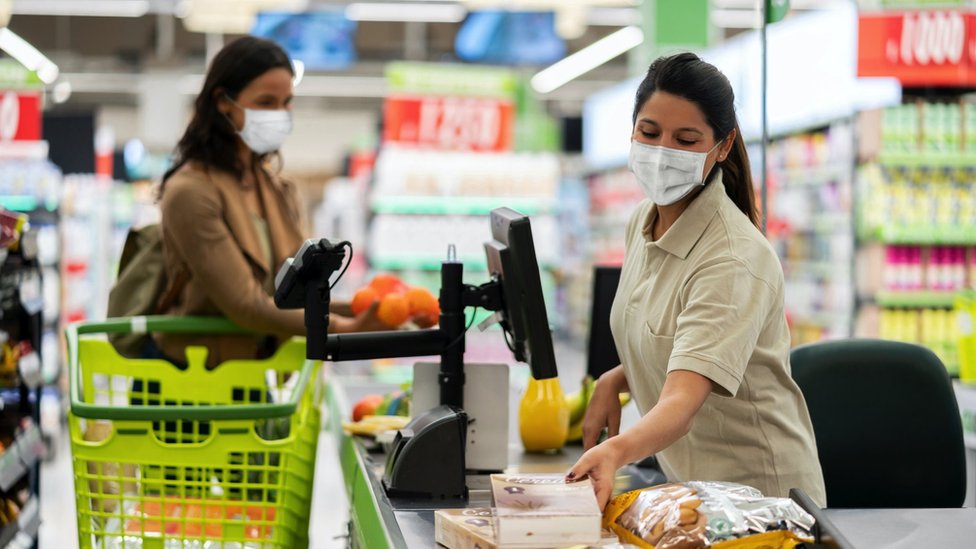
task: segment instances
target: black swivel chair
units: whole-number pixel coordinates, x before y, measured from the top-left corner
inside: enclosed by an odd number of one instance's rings
[[[825,481],[828,508],[937,508],[962,507],[966,492],[966,463],[960,414],[949,378],[940,359],[928,349],[914,344],[879,340],[854,339],[816,343],[797,347],[791,353],[792,375],[805,397],[811,416]]]

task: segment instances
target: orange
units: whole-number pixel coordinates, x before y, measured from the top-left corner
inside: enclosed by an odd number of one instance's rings
[[[374,276],[369,285],[378,293],[381,298],[390,293],[404,293],[407,289],[406,285],[397,277],[388,273],[381,273]]]
[[[389,293],[382,297],[377,312],[377,318],[391,328],[397,328],[409,318],[409,304],[405,295],[400,293]]]
[[[358,290],[354,295],[350,305],[354,315],[359,315],[370,307],[374,302],[379,301],[380,297],[379,293],[374,288],[367,286]]]
[[[406,295],[408,300],[410,312],[410,316],[419,327],[424,328],[432,327],[438,323],[440,311],[439,302],[438,298],[431,292],[425,288],[417,287],[413,287],[408,290]]]

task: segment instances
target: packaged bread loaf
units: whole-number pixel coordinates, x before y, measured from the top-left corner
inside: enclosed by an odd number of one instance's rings
[[[717,549],[791,548],[802,542],[812,541],[811,529],[816,521],[791,499],[765,497],[756,489],[740,484],[717,482],[687,482],[665,484],[625,493],[612,499],[604,512],[604,527],[617,534],[621,542],[652,549],[691,549],[713,547]]]

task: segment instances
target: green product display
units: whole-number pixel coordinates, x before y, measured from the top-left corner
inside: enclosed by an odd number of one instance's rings
[[[9,90],[42,90],[44,85],[36,72],[28,69],[23,65],[12,59],[0,59],[0,89]]]
[[[516,73],[510,69],[502,67],[472,66],[456,64],[424,63],[414,62],[392,62],[386,66],[386,77],[389,94],[401,93],[431,95],[448,95],[492,97],[515,100],[519,84]]]
[[[123,358],[103,337],[109,333],[168,331],[186,333],[245,333],[223,318],[147,317],[73,324],[66,329],[70,382],[69,426],[80,546],[86,548],[135,543],[144,548],[199,545],[209,542],[225,542],[237,547],[285,548],[307,546],[316,449],[319,434],[322,387],[319,362],[305,360],[305,340],[296,337],[288,341],[268,360],[231,360],[210,371],[205,367],[207,350],[201,347],[187,348],[188,369],[180,370],[164,360]]]
[[[876,303],[882,307],[899,308],[951,308],[955,302],[956,296],[955,292],[919,291],[881,291],[876,294],[875,299]]]

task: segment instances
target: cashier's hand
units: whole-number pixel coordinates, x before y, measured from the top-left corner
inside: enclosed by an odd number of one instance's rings
[[[601,512],[605,507],[612,494],[614,481],[617,469],[621,466],[621,454],[617,449],[619,438],[610,439],[586,451],[566,475],[566,481],[571,482],[575,480],[581,480],[585,477],[589,477],[593,486]]]
[[[582,427],[584,451],[595,447],[605,427],[608,431],[608,438],[616,436],[619,432],[621,416],[621,407],[619,399],[621,377],[626,384],[622,368],[618,366],[600,376],[584,416]]]

